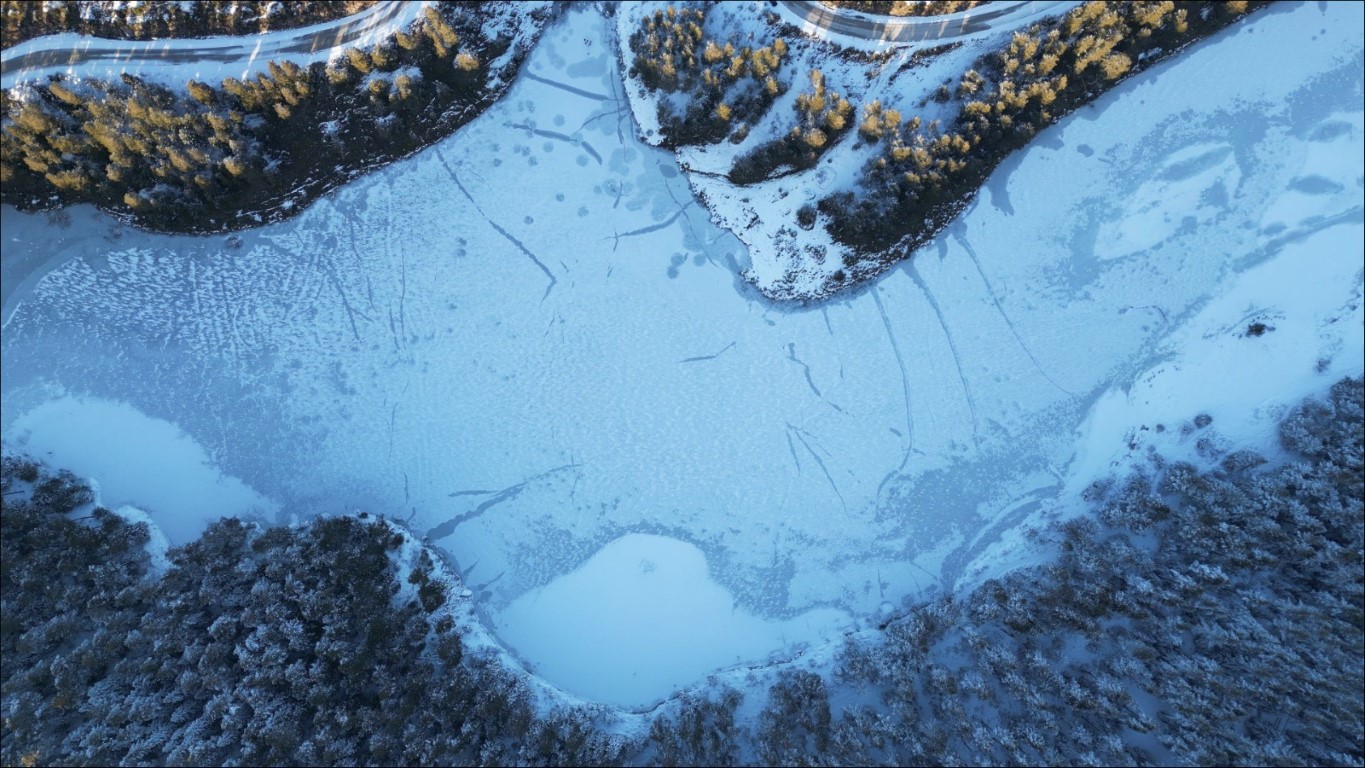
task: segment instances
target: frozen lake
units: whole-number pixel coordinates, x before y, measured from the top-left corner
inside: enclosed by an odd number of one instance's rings
[[[361,508],[403,519],[453,555],[502,638],[550,681],[591,699],[641,706],[717,668],[836,636],[924,589],[954,584],[984,553],[999,554],[1019,521],[1064,490],[1077,467],[1125,444],[1125,422],[1095,432],[1097,402],[1109,414],[1146,372],[1174,364],[1192,328],[1230,361],[1183,387],[1207,390],[1162,416],[1179,422],[1192,402],[1215,402],[1245,348],[1248,317],[1304,330],[1305,360],[1291,387],[1272,375],[1254,377],[1246,396],[1269,406],[1359,367],[1363,127],[1359,4],[1278,7],[1124,86],[1051,130],[997,173],[970,211],[915,259],[862,292],[810,309],[767,305],[736,277],[746,258],[739,241],[711,224],[670,155],[635,141],[603,18],[579,9],[546,33],[508,97],[452,138],[343,188],[290,221],[241,233],[240,239],[148,235],[81,208],[66,223],[3,209],[5,259],[24,266],[5,275],[3,425],[7,442],[85,474],[132,474],[107,503],[136,504],[163,522],[173,542],[198,530],[188,516],[255,511],[280,519]],[[1272,265],[1293,279],[1242,279]],[[1211,301],[1239,285],[1236,303]],[[163,492],[157,467],[178,486]]]

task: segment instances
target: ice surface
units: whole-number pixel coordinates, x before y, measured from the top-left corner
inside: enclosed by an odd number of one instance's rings
[[[845,613],[827,608],[816,609],[789,620],[764,620],[738,607],[730,593],[709,579],[705,555],[691,543],[652,534],[629,534],[606,545],[578,569],[520,597],[498,616],[500,637],[523,657],[536,660],[532,669],[548,681],[593,700],[630,708],[652,703],[664,693],[691,684],[715,670],[765,658],[773,649],[785,647],[790,639],[829,641],[839,637],[839,628],[848,623]]]
[[[1276,7],[1128,83],[1052,129],[996,173],[974,207],[914,259],[866,290],[805,311],[770,306],[737,276],[748,258],[732,235],[713,226],[671,157],[635,140],[604,19],[581,6],[548,31],[505,99],[453,137],[332,193],[292,220],[241,234],[240,248],[223,238],[147,235],[78,209],[71,217],[92,230],[78,238],[43,218],[3,209],[4,246],[40,266],[9,300],[3,335],[3,428],[11,441],[71,398],[116,402],[185,431],[215,467],[282,505],[280,515],[369,509],[399,517],[452,553],[476,599],[531,664],[554,676],[566,657],[534,646],[536,610],[507,619],[552,590],[565,598],[556,610],[630,616],[637,594],[572,575],[642,559],[639,548],[695,548],[687,578],[696,590],[724,589],[770,645],[728,646],[707,661],[758,660],[787,643],[818,640],[823,627],[777,623],[823,607],[869,623],[886,604],[954,583],[1014,545],[1014,527],[1069,487],[1072,464],[1126,449],[1129,425],[1091,412],[1133,391],[1140,376],[1178,357],[1210,332],[1221,361],[1259,354],[1286,367],[1282,385],[1249,394],[1264,409],[1290,403],[1361,363],[1341,351],[1360,338],[1359,274],[1308,247],[1362,250],[1361,5]],[[643,646],[633,668],[659,672],[649,685],[620,682],[621,701],[661,697],[701,666]],[[1212,362],[1160,414],[1220,400],[1243,370]],[[45,458],[68,465],[99,425],[97,412],[75,411]],[[583,668],[610,669],[622,645],[584,642]],[[1235,334],[1244,311],[1264,313],[1276,330],[1256,340]],[[137,494],[127,497],[166,525],[180,513]]]

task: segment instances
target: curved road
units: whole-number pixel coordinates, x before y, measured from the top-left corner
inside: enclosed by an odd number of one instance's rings
[[[125,71],[180,84],[194,78],[246,77],[263,70],[267,60],[287,58],[301,64],[324,58],[331,50],[369,37],[373,39],[413,21],[426,3],[384,0],[355,15],[307,27],[255,35],[145,41],[123,41],[64,34],[44,36],[13,47],[0,54],[0,87],[4,88],[81,68],[94,77],[114,77]],[[834,9],[814,0],[784,0],[774,4],[805,31],[827,38],[840,37],[882,45],[897,45],[962,39],[982,33],[1020,27],[1043,16],[1060,13],[1080,3],[1073,0],[1002,2],[955,14],[933,17],[881,17]]]
[[[287,58],[301,64],[337,48],[367,37],[375,38],[410,23],[427,3],[383,0],[357,14],[305,27],[253,35],[135,41],[113,40],[66,33],[34,38],[0,53],[0,87],[8,89],[21,82],[42,79],[52,74],[68,72],[80,67],[102,77],[125,71],[184,69],[186,76],[178,78],[181,84],[197,74],[195,70],[220,69],[234,77],[264,69],[266,60]],[[107,64],[101,72],[98,64]]]
[[[1073,0],[1060,0],[1025,2],[994,2],[989,5],[949,15],[913,17],[880,17],[852,11],[838,10],[815,0],[782,0],[776,4],[795,23],[809,33],[828,38],[840,36],[882,44],[902,45],[931,41],[951,41],[974,36],[983,33],[1018,28],[1046,16],[1060,14],[1080,4]]]

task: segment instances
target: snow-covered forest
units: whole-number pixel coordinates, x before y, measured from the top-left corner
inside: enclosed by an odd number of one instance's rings
[[[1359,764],[1365,757],[1361,664],[1365,538],[1365,382],[1347,379],[1291,412],[1280,425],[1284,463],[1247,451],[1232,452],[1209,471],[1156,456],[1129,477],[1098,479],[1087,492],[1087,513],[1032,533],[1048,560],[887,618],[876,631],[850,637],[829,666],[782,665],[761,691],[702,685],[639,716],[583,703],[536,682],[493,650],[468,608],[467,594],[434,553],[394,524],[365,514],[317,519],[299,526],[262,528],[230,518],[213,524],[200,539],[165,553],[150,545],[147,522],[100,507],[79,479],[7,453],[3,466],[3,727],[0,756],[7,764],[516,764],[803,765],[1007,764]]]

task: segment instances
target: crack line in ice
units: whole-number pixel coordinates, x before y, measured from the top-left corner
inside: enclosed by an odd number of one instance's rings
[[[481,515],[493,506],[516,497],[531,483],[562,471],[581,467],[581,464],[571,463],[554,468],[494,493],[493,497],[480,504],[470,511],[454,517],[444,523],[429,530],[425,536],[433,541],[451,535],[458,526]],[[450,497],[465,495],[479,495],[490,492],[470,491],[460,491],[449,494]]]
[[[547,297],[557,282],[557,278],[524,244],[501,227],[484,213],[473,197],[460,181],[457,174],[447,161],[438,146],[435,154],[445,167],[455,184],[492,228],[513,244],[535,263],[538,268],[548,277],[550,281],[542,298],[542,302]]]
[[[498,573],[498,574],[488,581],[473,585],[473,591],[481,593],[485,591],[505,575],[506,571],[505,570]]]
[[[621,114],[625,107],[620,107],[614,110],[604,111],[589,118],[582,123],[579,130],[582,130],[592,123],[604,117],[612,116]]]
[[[731,343],[714,354],[691,357],[680,360],[679,363],[688,363],[711,360],[716,358],[725,352],[735,347],[737,342],[732,341]]]
[[[396,421],[396,413],[397,407],[402,403],[401,398],[405,396],[410,384],[410,380],[404,384],[402,392],[399,395],[400,400],[396,401],[391,409],[388,431],[388,458],[392,459],[394,431]],[[385,400],[387,403],[387,395]]]
[[[792,441],[790,428],[786,433],[786,437],[789,448],[797,469],[798,475],[801,473],[801,464],[798,456],[796,452]]]
[[[973,396],[963,371],[959,352],[952,334],[947,324],[937,300],[929,290],[913,263],[908,265],[907,271],[911,278],[924,294],[928,302],[935,313],[951,350],[961,386],[973,421],[973,434],[974,442],[979,446],[980,442],[979,431],[979,421]]]
[[[799,428],[787,423],[789,444],[790,448],[790,435],[794,434],[815,460],[822,471],[834,492],[841,502],[841,506],[845,514],[847,513],[847,506],[844,498],[834,482],[823,461],[807,441],[804,435],[811,434]]]
[[[1165,310],[1158,306],[1153,304],[1147,305],[1130,305],[1123,307],[1119,310],[1119,314],[1123,314],[1128,311],[1142,309],[1149,309],[1159,313],[1164,323],[1169,324],[1169,319]]]
[[[1024,342],[1012,321],[1006,313],[991,283],[985,274],[980,264],[976,253],[963,234],[961,226],[954,229],[954,237],[965,250],[981,278],[994,305],[1019,345],[1043,377],[1056,388],[1069,396],[1076,397],[1080,395],[1063,387],[1053,379],[1043,368],[1028,346]]]
[[[391,333],[395,353],[401,351],[398,332],[394,317],[392,306],[390,305],[387,310],[388,319],[388,323]]]
[[[326,275],[328,281],[337,292],[345,310],[356,341],[361,340],[357,325],[354,318],[357,314],[368,322],[372,322],[372,318],[365,313],[352,306],[339,278],[335,264],[320,252],[317,261],[318,265]],[[283,256],[289,257],[288,253],[275,244],[267,242],[267,246]],[[354,252],[355,245],[353,240],[351,246]]]
[[[610,101],[613,97],[584,90],[536,75],[528,71],[524,71],[523,75],[529,79],[549,85],[583,97],[601,101]]]
[[[704,236],[696,231],[695,224],[688,214],[686,209],[694,202],[694,198],[689,194],[687,202],[679,201],[671,185],[665,184],[663,188],[670,198],[679,209],[679,213],[685,220],[692,236],[699,240],[705,240]],[[701,250],[702,254],[710,258],[706,251],[709,246],[713,245],[728,233],[722,232],[705,244]],[[662,168],[666,166],[659,162],[658,167]]]
[[[834,352],[839,365],[839,379],[842,381],[845,377],[841,351],[839,345],[835,345]],[[835,336],[826,307],[822,306],[821,311],[827,330],[832,338]],[[842,413],[843,409],[837,406],[833,406]]]
[[[355,260],[357,268],[365,277],[368,304],[371,311],[377,311],[374,300],[373,289],[368,270],[362,268],[363,263],[358,249],[356,245],[357,236],[356,231],[354,217],[348,216],[344,217],[347,222],[350,233],[350,237],[348,242],[352,255]]]
[[[790,343],[787,345],[788,359],[796,363],[802,367],[808,386],[817,398],[824,399],[822,394],[813,382],[809,365],[797,358],[795,352],[795,343]]]
[[[679,209],[679,213],[686,221],[691,234],[699,240],[706,239],[696,231],[694,223],[689,215],[687,215],[686,210],[692,203],[694,199],[689,193],[687,202],[679,201],[671,185],[665,183],[663,189],[672,201]],[[666,168],[665,164],[661,162],[656,165],[661,169]],[[723,233],[716,238],[722,237]],[[703,246],[703,252],[706,250]]]
[[[618,144],[625,145],[626,141],[622,129],[622,123],[634,120],[634,114],[623,91],[623,85],[624,77],[607,78],[612,94],[611,100],[617,107],[617,119],[615,125],[618,140]],[[616,59],[615,63],[620,65],[620,60]]]
[[[532,134],[570,144],[583,149],[589,154],[602,166],[603,160],[599,153],[587,142],[581,139],[575,139],[569,135],[557,132],[537,129],[526,123],[503,123],[507,127],[527,130]]]
[[[396,410],[399,404],[395,402],[392,407],[390,417],[388,429],[388,453],[387,458],[392,459],[393,443],[394,429],[396,418]]]
[[[405,316],[406,278],[406,249],[400,249],[400,285],[399,308],[399,328],[402,333],[404,339],[407,339]]]
[[[625,233],[615,233],[612,238],[614,240],[613,249],[614,253],[619,245],[619,240],[625,237],[640,235],[660,230],[672,225],[679,218],[684,214],[686,208],[692,204],[692,200],[683,205],[673,216],[662,222]]]
[[[894,476],[903,473],[908,463],[913,444],[914,428],[911,406],[909,381],[906,366],[887,314],[879,295],[879,289],[876,285],[869,292],[873,298],[882,320],[899,367],[903,391],[907,431],[905,436],[906,444],[901,464],[897,469],[889,472],[879,485],[877,494],[879,498],[884,487]]]

